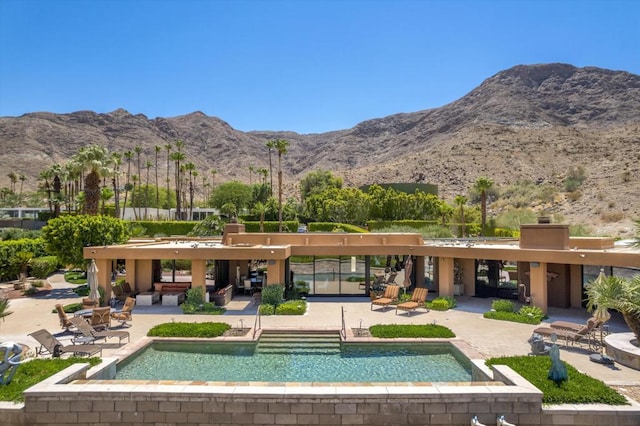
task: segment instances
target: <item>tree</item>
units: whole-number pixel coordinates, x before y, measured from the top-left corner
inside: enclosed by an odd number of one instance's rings
[[[334,177],[331,171],[319,170],[308,173],[300,182],[300,188],[301,202],[304,203],[306,198],[312,195],[320,193],[331,188],[342,188],[343,184],[342,178],[338,177]]]
[[[114,217],[120,218],[120,167],[122,164],[122,157],[120,153],[112,153],[111,157],[111,161],[113,165],[112,181],[112,185],[115,203],[114,208],[115,206]]]
[[[455,204],[458,206],[460,214],[461,231],[461,235],[464,239],[465,235],[465,230],[466,226],[465,221],[464,206],[467,202],[467,197],[466,197],[462,195],[457,195],[455,198]]]
[[[129,237],[129,228],[127,223],[121,219],[105,216],[77,215],[79,216],[63,216],[50,220],[42,230],[42,237],[48,252],[58,257],[59,261],[64,264],[85,268],[86,264],[83,254],[83,248],[91,246],[102,246],[125,243]]]
[[[271,140],[266,142],[266,146],[268,150],[269,165],[270,187],[270,196],[273,196],[273,183],[272,162],[272,151],[275,147],[275,140]]]
[[[586,284],[585,289],[587,297],[587,308],[589,312],[593,312],[596,318],[608,318],[608,309],[614,309],[619,311],[636,338],[640,340],[640,275],[636,275],[630,280],[614,276],[605,277],[602,272],[599,277],[592,281]]]
[[[170,161],[171,157],[170,154],[172,146],[171,143],[168,143],[164,146],[167,151],[166,175],[166,189],[167,197],[171,196],[170,195]],[[172,203],[168,197],[167,200],[166,204],[169,205]]]
[[[210,202],[213,207],[222,210],[225,205],[230,204],[234,205],[234,212],[236,213],[240,210],[245,208],[249,203],[251,199],[251,187],[238,181],[231,181],[219,185],[218,187],[213,190]]]
[[[140,146],[135,146],[134,151],[136,155],[137,169],[137,179],[141,186],[142,185],[141,166],[141,157],[142,147]],[[140,218],[142,217],[140,209],[138,209],[138,212],[137,217]]]
[[[156,145],[154,149],[155,149],[155,181],[154,183],[157,188],[159,186],[158,175],[158,160],[159,154],[163,147]],[[160,217],[159,212],[160,201],[159,200],[159,191],[156,191],[156,220],[159,220]]]
[[[481,234],[484,235],[486,230],[487,191],[493,186],[493,180],[484,176],[480,176],[476,181],[474,185],[474,189],[477,190],[480,195],[481,201]]]
[[[171,160],[174,161],[175,167],[175,181],[176,203],[176,214],[175,218],[179,220],[182,219],[182,196],[181,177],[182,170],[180,164],[186,157],[182,150],[184,146],[184,142],[181,140],[177,140],[175,144],[177,151],[171,154]]]
[[[149,180],[149,175],[150,169],[153,165],[150,160],[145,163],[146,171],[146,178],[145,199],[145,213],[144,218],[148,220],[148,209],[150,202],[149,196],[148,189],[150,185]]]
[[[131,163],[133,156],[133,151],[126,151],[124,154],[125,159],[127,162],[127,173],[125,187],[125,193],[124,206],[122,218],[124,218],[124,211],[127,206],[128,192],[132,190],[131,179]]]
[[[25,175],[24,174],[20,174],[19,177],[20,182],[19,201],[19,205],[22,206],[23,202],[23,189],[24,181],[27,179]]]
[[[288,152],[289,142],[283,139],[275,139],[277,140],[270,141],[275,149],[277,150],[278,154],[278,209],[279,213],[278,217],[279,223],[279,232],[283,232],[282,215],[282,196],[283,198],[282,189],[282,169],[281,160],[282,156]]]
[[[264,232],[264,223],[266,211],[266,206],[261,202],[257,202],[254,206],[253,210],[254,214],[258,215],[259,217],[259,230],[261,233]]]
[[[92,145],[81,149],[75,159],[80,166],[80,170],[88,170],[89,172],[85,177],[84,192],[85,210],[86,214],[93,215],[97,215],[101,196],[101,180],[103,176],[107,176],[112,172],[108,166],[111,160],[108,150],[106,148],[96,145]]]

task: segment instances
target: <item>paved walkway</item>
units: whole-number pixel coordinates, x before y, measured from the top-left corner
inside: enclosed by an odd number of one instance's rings
[[[481,315],[490,309],[492,299],[458,297],[458,308],[444,312],[430,311],[419,311],[409,316],[404,313],[395,316],[395,308],[370,310],[369,299],[364,297],[310,297],[307,313],[303,316],[262,316],[262,328],[292,327],[341,328],[341,309],[344,308],[346,328],[366,328],[375,324],[417,324],[434,323],[447,326],[460,338],[466,341],[477,351],[487,357],[518,355],[525,355],[531,350],[527,340],[537,326],[485,319]],[[27,334],[43,327],[65,340],[71,336],[61,332],[57,315],[52,312],[56,303],[67,304],[82,300],[72,290],[76,285],[66,283],[62,275],[57,273],[48,280],[54,288],[47,296],[10,300],[10,309],[13,313],[0,322],[0,340],[24,343],[33,348],[37,343]],[[150,307],[136,306],[131,327],[126,329],[131,333],[132,341],[143,337],[152,326],[166,322],[202,322],[206,321],[225,322],[234,327],[254,327],[256,309],[249,296],[236,296],[227,307],[227,312],[221,316],[195,315],[184,315],[179,307],[154,305]],[[561,349],[561,357],[578,369],[609,384],[627,385],[640,383],[640,372],[620,365],[606,366],[589,361],[589,352],[578,347],[570,347]],[[555,309],[551,308],[547,322],[563,320],[585,323],[589,315],[584,309]],[[629,331],[620,317],[615,315],[610,322],[611,332]],[[115,343],[103,344],[103,352],[106,357],[118,349]]]

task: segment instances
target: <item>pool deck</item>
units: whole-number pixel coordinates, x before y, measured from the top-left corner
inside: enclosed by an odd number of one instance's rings
[[[419,310],[408,316],[406,312],[395,314],[395,307],[370,309],[369,297],[309,297],[307,314],[300,316],[261,316],[262,329],[340,329],[342,322],[341,309],[344,308],[346,329],[366,328],[376,324],[440,324],[449,328],[473,350],[486,358],[499,356],[526,355],[531,350],[527,340],[538,326],[486,319],[481,314],[489,310],[493,299],[485,299],[459,296],[457,308],[444,312]],[[61,273],[48,279],[54,288],[47,296],[29,298],[11,299],[9,310],[13,312],[0,323],[0,340],[20,342],[34,349],[38,344],[27,334],[42,328],[49,330],[66,344],[71,335],[60,329],[58,315],[52,312],[56,303],[67,304],[82,300],[71,291],[75,286],[65,282]],[[131,341],[136,342],[146,335],[147,331],[155,325],[167,322],[225,322],[236,328],[253,328],[256,317],[256,309],[249,296],[237,296],[226,306],[227,312],[222,316],[199,315],[184,315],[179,306],[135,306],[131,326],[125,329],[131,333]],[[610,385],[638,385],[640,381],[640,372],[618,364],[612,366],[594,363],[589,360],[591,352],[579,346],[561,347],[561,358],[581,371]],[[560,320],[585,323],[590,314],[583,309],[564,309],[550,308],[546,322]],[[609,323],[611,332],[629,332],[628,328],[619,316],[615,315]],[[102,345],[105,358],[121,350],[114,339]]]

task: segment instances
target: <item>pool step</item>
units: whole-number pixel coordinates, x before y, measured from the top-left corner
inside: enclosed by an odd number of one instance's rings
[[[261,336],[258,343],[257,348],[257,353],[286,354],[335,354],[340,353],[340,335],[336,332],[276,332],[264,331]]]

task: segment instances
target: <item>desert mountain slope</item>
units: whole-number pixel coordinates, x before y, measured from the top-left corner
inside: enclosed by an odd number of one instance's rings
[[[521,179],[562,187],[562,181],[570,167],[584,167],[587,177],[577,197],[558,196],[552,205],[532,206],[550,213],[562,213],[569,222],[587,222],[603,233],[625,236],[633,232],[629,221],[640,216],[640,76],[622,71],[613,71],[591,67],[579,68],[564,64],[518,65],[492,76],[462,98],[439,108],[367,120],[352,128],[319,134],[302,135],[292,132],[253,131],[243,132],[234,129],[220,119],[198,112],[176,117],[151,119],[141,114],[133,115],[121,109],[105,114],[83,111],[67,114],[31,113],[18,117],[0,117],[0,165],[5,171],[28,176],[25,186],[33,188],[39,172],[57,162],[62,163],[85,145],[96,143],[121,152],[143,147],[143,161],[154,161],[155,146],[163,147],[159,153],[160,173],[164,173],[166,165],[166,144],[183,139],[187,157],[204,173],[216,168],[218,182],[230,179],[249,181],[249,166],[268,168],[267,139],[284,138],[290,142],[289,153],[282,158],[289,193],[294,194],[294,183],[311,170],[328,169],[344,177],[347,184],[356,185],[378,182],[428,182],[437,184],[442,195],[448,198],[465,193],[479,175],[490,176],[500,188]]]

